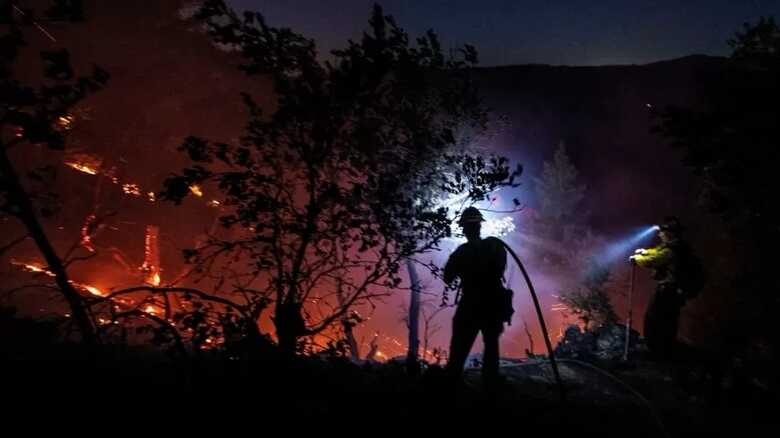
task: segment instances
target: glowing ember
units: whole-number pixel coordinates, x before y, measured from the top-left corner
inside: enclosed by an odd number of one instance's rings
[[[69,114],[61,116],[56,119],[56,125],[59,130],[64,131],[68,131],[74,128],[75,117]]]
[[[221,205],[220,201],[216,200],[212,200],[208,202],[208,205],[212,207],[218,207]]]
[[[85,221],[85,222],[81,229],[81,245],[89,251],[91,252],[95,252],[95,248],[92,244],[92,240],[91,233],[93,229],[93,225],[97,219],[95,214],[90,214]]]
[[[104,294],[101,290],[93,286],[87,285],[80,285],[83,289],[96,296],[103,296]]]
[[[92,175],[96,175],[100,172],[98,169],[86,164],[75,162],[65,162],[66,165],[79,171],[85,173]]]
[[[123,184],[122,187],[123,192],[126,194],[134,196],[140,196],[141,192],[140,187],[136,184]]]
[[[199,185],[193,185],[189,187],[189,189],[194,195],[198,197],[202,197],[203,195],[203,193]]]
[[[156,196],[154,192],[148,192],[147,195],[149,201],[151,202],[155,202],[156,200]]]
[[[37,264],[29,263],[25,263],[19,262],[12,260],[10,264],[21,267],[24,270],[35,273],[42,273],[48,276],[53,277],[56,275],[50,271],[46,270],[43,266]]]
[[[40,273],[50,277],[55,277],[56,275],[41,265],[36,263],[25,263],[12,260],[10,264],[21,267],[25,271],[36,273]],[[99,288],[69,280],[69,283],[75,287],[96,296],[103,296],[104,294]]]
[[[67,156],[64,162],[64,164],[78,171],[91,175],[98,175],[101,171],[103,161],[98,157],[90,154],[80,153],[75,153]]]

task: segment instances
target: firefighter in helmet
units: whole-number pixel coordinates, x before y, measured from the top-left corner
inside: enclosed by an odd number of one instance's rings
[[[501,380],[498,373],[499,359],[499,338],[503,328],[501,293],[503,289],[503,275],[506,265],[506,252],[500,240],[494,237],[480,238],[481,224],[484,220],[478,208],[470,207],[463,211],[458,223],[462,228],[467,242],[459,246],[449,257],[444,270],[444,280],[448,285],[453,283],[456,278],[460,279],[462,294],[461,298],[457,303],[457,309],[454,317],[449,359],[447,370],[451,377],[460,378],[469,353],[478,333],[482,333],[484,344],[483,366],[482,371],[483,381],[487,387],[493,386]]]
[[[644,319],[644,334],[650,353],[659,359],[672,359],[676,351],[679,319],[681,310],[687,300],[696,296],[703,286],[704,278],[701,265],[686,242],[682,238],[683,229],[677,217],[667,217],[662,225],[658,226],[661,245],[647,249],[637,249],[629,259],[631,263],[654,271],[654,278],[657,282],[656,291],[647,308]]]

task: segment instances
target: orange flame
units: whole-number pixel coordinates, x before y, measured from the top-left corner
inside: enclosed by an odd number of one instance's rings
[[[89,251],[91,252],[95,252],[95,248],[92,244],[92,232],[94,224],[97,218],[95,214],[90,214],[86,219],[81,229],[81,245]]]
[[[189,187],[189,189],[194,195],[198,197],[202,197],[203,195],[203,193],[199,185],[193,185]]]
[[[86,173],[92,175],[96,175],[100,172],[98,169],[87,164],[71,161],[67,161],[69,162],[65,162],[66,165],[81,172]]]
[[[144,282],[153,286],[159,286],[161,282],[161,278],[160,274],[161,270],[160,266],[159,243],[159,227],[152,225],[146,226],[146,232],[144,244],[144,259],[143,264],[139,267],[140,271],[144,273]]]
[[[52,277],[57,276],[52,272],[41,265],[36,263],[25,263],[12,260],[10,264],[20,267],[27,272],[40,273]],[[79,283],[69,279],[69,283],[75,287],[96,296],[104,296],[104,292],[95,286]]]
[[[56,119],[56,125],[59,130],[63,131],[67,131],[71,130],[74,126],[75,118],[73,115],[67,114],[66,115],[60,116]]]
[[[140,188],[137,184],[133,184],[127,183],[122,185],[122,189],[125,194],[135,196],[140,196],[141,192]]]
[[[96,296],[102,296],[105,294],[98,288],[93,286],[87,285],[80,285],[83,289]]]

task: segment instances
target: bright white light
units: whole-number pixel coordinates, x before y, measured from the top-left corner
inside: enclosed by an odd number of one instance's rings
[[[486,219],[482,227],[482,232],[485,236],[502,237],[507,235],[514,231],[516,228],[512,217],[506,216],[498,219]]]
[[[481,231],[482,237],[503,237],[515,231],[516,227],[512,216],[499,216],[498,214],[487,211],[481,211],[485,220],[482,224]],[[451,196],[437,203],[436,208],[443,207],[460,212],[466,205],[468,194],[460,194]],[[453,223],[451,226],[452,236],[444,240],[459,244],[466,242],[465,236],[463,236],[459,225]]]
[[[635,233],[624,238],[616,241],[607,246],[599,258],[600,262],[605,264],[609,264],[632,252],[635,247],[644,240],[654,235],[660,228],[656,225],[644,228]]]

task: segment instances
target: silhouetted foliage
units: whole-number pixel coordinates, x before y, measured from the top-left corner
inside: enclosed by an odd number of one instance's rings
[[[511,170],[503,157],[484,158],[457,153],[460,132],[483,130],[487,116],[467,73],[476,64],[476,52],[469,45],[446,57],[435,34],[430,31],[410,45],[408,35],[376,6],[369,22],[371,28],[360,40],[332,53],[333,60],[322,64],[317,58],[314,42],[290,30],[270,27],[260,14],[247,12],[241,18],[221,1],[207,1],[198,15],[218,43],[239,47],[245,61],[241,68],[249,74],[261,74],[273,80],[277,107],[265,113],[247,93],[243,96],[250,115],[245,135],[238,144],[214,143],[192,137],[181,147],[196,164],[167,180],[163,196],[179,203],[193,184],[216,184],[225,196],[224,204],[230,212],[221,218],[223,226],[234,229],[229,239],[213,236],[208,244],[188,254],[193,262],[202,266],[220,255],[242,258],[259,281],[254,292],[273,301],[275,330],[283,351],[293,351],[300,337],[313,335],[338,322],[350,307],[386,294],[400,284],[400,263],[404,258],[434,249],[441,238],[449,236],[452,212],[438,206],[435,194],[467,194],[475,202],[502,185],[512,185],[522,169]],[[336,301],[337,280],[343,296]]]
[[[573,290],[565,291],[560,294],[559,300],[567,307],[567,311],[577,316],[582,322],[586,330],[591,328],[592,323],[596,327],[617,322],[617,317],[608,294],[607,286],[610,276],[609,268],[596,262],[591,262],[585,273],[581,286]]]
[[[582,204],[587,187],[580,181],[578,169],[575,167],[566,151],[565,144],[561,142],[550,160],[544,161],[541,176],[534,178],[534,185],[539,204],[537,214],[530,223],[532,233],[544,239],[544,244],[534,249],[545,259],[557,265],[574,265],[582,260],[577,260],[583,247],[587,248],[593,238],[592,232],[584,227],[585,213]]]
[[[537,193],[540,201],[540,220],[550,227],[553,238],[560,240],[566,238],[564,230],[568,224],[572,224],[578,220],[577,216],[581,214],[579,207],[581,202],[584,198],[585,188],[578,179],[578,171],[571,161],[566,151],[565,145],[561,143],[555,152],[553,159],[544,163],[541,177],[534,179]]]
[[[778,338],[771,322],[780,302],[776,292],[780,286],[775,267],[776,251],[780,241],[780,210],[775,189],[777,172],[780,167],[780,135],[777,106],[780,101],[780,30],[773,18],[763,18],[755,24],[746,24],[743,32],[737,33],[730,43],[734,50],[724,71],[706,85],[706,101],[702,108],[668,108],[660,114],[659,132],[684,152],[684,163],[701,179],[700,202],[703,207],[722,218],[736,243],[739,258],[734,279],[739,294],[741,322],[731,328],[742,328],[742,337],[762,333],[774,338],[776,354]],[[766,324],[762,329],[756,325]]]
[[[96,67],[90,76],[76,77],[69,63],[69,52],[64,49],[41,52],[45,77],[41,84],[27,84],[15,76],[14,64],[25,44],[22,29],[32,22],[32,12],[28,11],[15,18],[12,10],[6,30],[0,37],[0,117],[0,213],[16,218],[23,224],[43,255],[49,270],[53,273],[58,287],[71,308],[73,316],[85,342],[92,343],[96,341],[94,328],[83,306],[83,300],[68,278],[65,265],[56,252],[48,238],[38,216],[50,216],[56,207],[56,195],[51,191],[53,170],[49,167],[42,167],[28,172],[25,179],[12,160],[13,156],[42,147],[61,152],[65,146],[65,131],[59,122],[61,118],[67,115],[69,110],[87,95],[102,88],[108,80],[108,73]],[[30,183],[38,183],[35,189],[29,189]]]
[[[53,4],[45,13],[46,17],[51,20],[84,21],[84,9],[83,0],[54,0]]]

